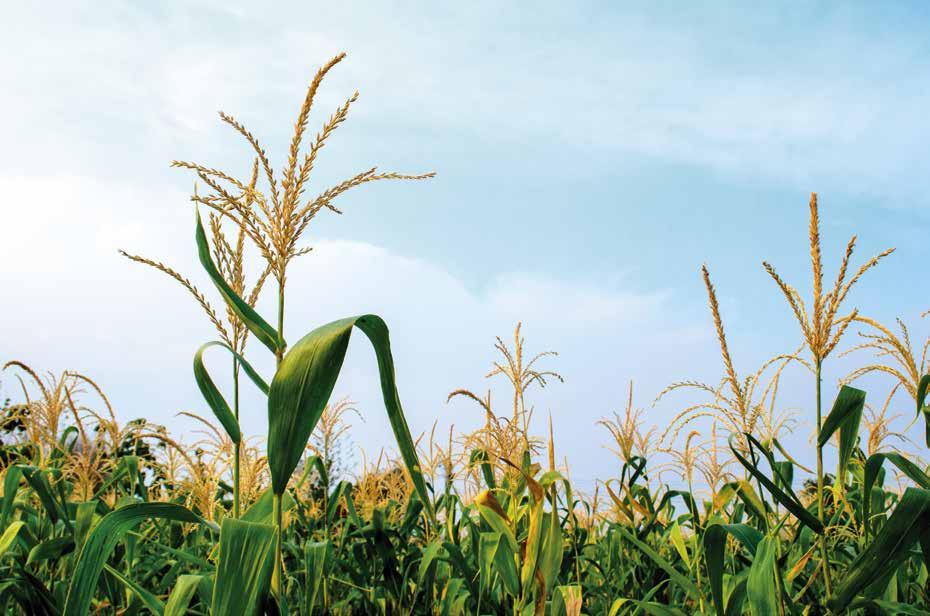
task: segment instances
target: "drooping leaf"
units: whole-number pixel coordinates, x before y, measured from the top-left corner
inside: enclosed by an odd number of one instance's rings
[[[367,335],[376,353],[384,402],[400,453],[418,494],[432,517],[432,506],[411,435],[405,419],[396,386],[394,368],[387,325],[377,315],[362,315],[333,322],[306,334],[284,357],[271,384],[268,401],[269,430],[268,443],[268,461],[275,493],[282,493],[302,456],[309,438],[319,419],[329,398],[341,369],[352,330],[356,326]]]
[[[195,354],[193,362],[193,368],[195,380],[201,393],[215,415],[233,442],[241,443],[241,434],[238,421],[226,400],[216,386],[205,366],[203,360],[203,354],[210,347],[216,346],[227,349],[237,360],[239,364],[257,387],[264,393],[268,394],[268,386],[264,381],[246,360],[225,343],[214,341],[202,345]]]
[[[201,517],[184,507],[171,503],[152,502],[132,504],[115,510],[103,517],[85,540],[69,584],[67,596],[62,614],[66,616],[83,616],[87,614],[103,567],[113,549],[126,533],[146,519],[155,518],[191,523],[206,523]]]
[[[915,464],[901,454],[893,452],[881,452],[872,455],[867,459],[864,469],[863,493],[871,496],[873,487],[885,460],[890,461],[909,478],[922,488],[930,491],[930,478]],[[867,535],[871,535],[871,498],[863,498],[862,502],[864,523]]]
[[[851,609],[877,609],[877,613],[882,613],[891,615],[910,616],[930,616],[930,611],[921,608],[916,606],[898,602],[875,599],[857,599],[850,604]]]
[[[807,510],[794,493],[784,490],[763,473],[756,464],[747,459],[732,442],[736,435],[731,435],[729,442],[730,448],[736,458],[740,463],[760,484],[766,488],[773,497],[800,521],[818,534],[823,534],[823,526],[817,518],[811,512]],[[771,453],[752,435],[744,433],[743,435],[748,441],[752,447],[759,450],[768,460],[774,471],[778,472]]]

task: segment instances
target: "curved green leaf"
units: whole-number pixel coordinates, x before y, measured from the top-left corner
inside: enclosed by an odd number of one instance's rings
[[[239,297],[222,276],[212,259],[209,246],[198,210],[196,217],[197,221],[196,234],[199,260],[228,306],[256,337],[260,341],[275,354],[286,347],[285,341],[279,337],[277,331],[262,318],[249,304]]]
[[[872,600],[858,599],[850,605],[850,609],[858,609],[873,610],[877,613],[891,614],[905,616],[930,616],[930,611],[925,610],[915,606],[894,601],[889,601],[874,599]]]
[[[139,598],[149,611],[158,616],[164,615],[165,605],[154,594],[145,589],[121,572],[109,565],[104,565],[105,570],[123,584],[129,590]]]
[[[863,495],[871,496],[873,487],[884,461],[888,460],[919,486],[926,490],[930,490],[930,478],[915,464],[899,453],[887,452],[874,454],[867,459],[864,470]],[[864,524],[867,536],[871,534],[871,498],[865,496],[862,500]]]
[[[729,446],[734,455],[743,467],[768,490],[771,495],[800,521],[818,534],[823,534],[823,526],[817,518],[805,508],[795,494],[784,490],[775,483],[759,470],[756,464],[746,459],[733,444],[733,438],[737,435],[731,435],[729,439]],[[773,468],[774,472],[779,472],[771,453],[756,439],[751,435],[744,432],[743,436],[748,439],[750,447],[754,447],[763,453]]]
[[[113,511],[102,518],[86,539],[80,553],[70,582],[62,616],[83,616],[87,614],[97,586],[98,579],[107,559],[115,546],[127,532],[146,519],[157,518],[192,523],[206,523],[201,517],[184,507],[171,503],[140,503],[128,505]]]
[[[704,548],[706,566],[716,613],[720,616],[724,616],[725,612],[723,593],[724,558],[727,534],[731,535],[742,543],[751,554],[755,555],[757,547],[763,536],[759,531],[745,524],[711,524],[706,528],[702,539]]]
[[[27,564],[31,564],[50,559],[57,559],[74,551],[75,547],[75,542],[73,536],[64,536],[51,539],[34,546],[30,551],[27,558]]]
[[[232,354],[252,381],[264,394],[268,394],[268,386],[247,360],[225,343],[217,341],[212,341],[201,346],[194,355],[193,366],[195,380],[201,393],[215,415],[233,442],[241,443],[241,434],[238,421],[226,400],[216,386],[205,366],[203,360],[203,354],[209,348],[215,346],[224,348]]]
[[[658,553],[649,546],[638,539],[621,526],[616,529],[626,540],[632,543],[658,566],[668,574],[670,578],[691,596],[696,599],[699,595],[698,589],[691,580],[686,577]]]
[[[844,385],[838,394],[830,413],[825,420],[818,436],[818,447],[823,447],[837,430],[840,429],[839,456],[837,476],[840,482],[845,482],[846,470],[857,441],[866,395],[864,391]]]
[[[848,568],[846,576],[827,603],[832,611],[844,610],[858,594],[863,593],[867,599],[875,598],[884,588],[901,563],[908,557],[911,548],[930,523],[930,490],[915,488],[908,488],[890,516],[870,544],[853,562]]]
[[[268,438],[268,460],[274,492],[281,495],[304,453],[308,440],[330,397],[344,360],[352,330],[356,326],[365,333],[371,342],[377,357],[383,397],[389,419],[403,460],[418,494],[432,517],[432,506],[411,435],[405,419],[396,387],[395,374],[387,326],[381,318],[374,314],[339,320],[323,326],[304,336],[284,357],[271,383],[268,400],[269,433]]]

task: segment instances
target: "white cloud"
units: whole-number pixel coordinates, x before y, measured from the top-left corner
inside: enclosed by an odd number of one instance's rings
[[[670,309],[669,292],[639,292],[599,281],[583,283],[504,272],[481,290],[474,290],[438,266],[363,243],[321,240],[293,269],[288,286],[287,337],[292,343],[317,325],[352,314],[376,312],[390,325],[402,397],[414,431],[428,430],[434,420],[464,428],[474,424],[478,416],[464,403],[444,404],[447,393],[462,386],[480,390],[493,385],[501,402],[507,399],[502,386],[482,380],[494,358],[494,335],[508,339],[517,320],[524,320],[529,353],[552,348],[563,353],[549,363],[566,377],[567,381],[535,396],[540,412],[550,409],[565,432],[565,453],[577,452],[582,469],[593,468],[602,458],[591,454],[583,434],[620,399],[617,381],[643,374],[647,392],[656,376],[681,356],[681,348],[695,349],[704,339]],[[2,359],[19,358],[44,369],[77,369],[97,379],[111,396],[122,419],[144,416],[182,429],[190,425],[172,417],[179,410],[206,410],[191,380],[190,360],[197,345],[215,336],[186,291],[162,274],[122,260],[116,253],[117,245],[166,261],[214,295],[195,261],[190,212],[176,206],[182,196],[168,193],[142,196],[127,187],[86,177],[54,176],[0,178],[0,192],[23,204],[41,193],[45,207],[18,208],[10,213],[12,229],[29,229],[28,234],[9,235],[0,248],[0,285],[9,299],[2,305],[3,322],[14,325],[3,336]],[[337,391],[355,397],[367,421],[356,430],[356,440],[369,450],[392,444],[378,389],[374,359],[363,338],[355,338]],[[260,399],[248,394],[244,425],[250,433],[262,432],[266,419]],[[271,358],[255,343],[250,351],[261,371],[271,372]],[[661,324],[665,339],[651,335]],[[649,347],[648,356],[633,350]]]
[[[356,134],[404,133],[406,128],[431,135],[426,141],[445,145],[445,136],[468,135],[472,154],[485,142],[496,146],[529,142],[586,151],[597,160],[647,156],[747,177],[855,191],[900,192],[919,198],[924,186],[913,187],[912,167],[899,161],[919,158],[930,132],[922,111],[930,102],[920,84],[927,80],[921,65],[910,62],[915,38],[904,31],[892,41],[867,37],[867,20],[830,20],[818,25],[800,21],[784,32],[744,14],[742,25],[719,18],[700,30],[685,30],[654,16],[609,13],[593,24],[578,12],[549,5],[529,17],[524,10],[482,4],[445,11],[411,6],[402,11],[361,4],[325,8],[294,5],[270,12],[247,5],[229,8],[203,3],[166,10],[75,5],[57,21],[23,7],[8,20],[2,43],[18,62],[8,64],[5,78],[17,86],[0,95],[0,113],[17,119],[11,138],[18,148],[0,155],[10,165],[48,164],[48,157],[69,153],[76,165],[87,155],[97,164],[126,164],[112,140],[136,139],[147,144],[133,151],[139,157],[156,154],[159,164],[179,151],[225,157],[216,136],[215,111],[219,106],[245,120],[274,144],[284,141],[302,90],[317,65],[340,49],[351,53],[321,94],[320,109],[330,110],[357,87],[363,94],[353,113]],[[758,41],[814,37],[800,53],[771,53]],[[739,27],[744,56],[728,55],[716,34]]]

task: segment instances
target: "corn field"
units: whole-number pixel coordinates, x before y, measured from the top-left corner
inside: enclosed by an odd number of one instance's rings
[[[337,199],[351,189],[380,180],[427,181],[432,172],[397,173],[368,168],[312,197],[307,192],[318,156],[348,115],[357,93],[335,110],[313,139],[307,137],[309,114],[325,76],[344,58],[339,54],[319,70],[306,92],[282,169],[275,169],[258,139],[233,117],[222,112],[219,118],[244,140],[250,163],[242,176],[184,160],[172,165],[196,178],[191,225],[205,289],[157,258],[122,252],[147,276],[157,271],[183,287],[214,328],[217,339],[203,342],[193,357],[193,377],[212,416],[188,415],[199,427],[194,443],[144,419],[122,423],[92,374],[47,372],[7,357],[2,377],[18,383],[20,395],[4,404],[0,418],[0,610],[12,614],[152,614],[161,615],[356,614],[665,615],[930,614],[930,474],[919,453],[930,444],[928,341],[915,351],[905,322],[889,327],[846,305],[850,288],[866,282],[892,249],[856,264],[854,236],[826,284],[817,196],[810,196],[808,233],[813,295],[805,298],[768,263],[762,265],[772,280],[772,298],[799,327],[796,340],[754,372],[740,373],[732,357],[709,268],[701,269],[721,357],[719,382],[674,382],[657,396],[681,410],[665,427],[650,427],[630,383],[624,410],[591,427],[616,456],[616,472],[585,492],[573,487],[568,466],[557,461],[557,435],[533,414],[532,392],[561,381],[554,352],[528,354],[519,324],[511,340],[498,338],[489,378],[513,391],[501,408],[485,395],[463,388],[448,393],[476,405],[484,420],[477,429],[412,435],[406,422],[391,348],[416,341],[390,339],[388,324],[375,314],[353,316],[322,325],[291,344],[284,339],[287,289],[302,282],[287,275],[290,264],[310,251],[301,239],[319,214],[338,214]],[[339,465],[355,409],[351,401],[332,398],[352,335],[365,337],[375,354],[383,402],[393,434],[391,452],[352,470]],[[781,440],[796,419],[780,410],[775,398],[786,370],[805,374],[813,434],[809,452],[791,451]],[[256,389],[267,399],[267,424],[262,434],[244,434],[240,424],[240,387]],[[822,379],[823,366],[842,353],[864,362],[835,388]],[[888,412],[894,403],[927,428],[925,442],[912,443]],[[206,365],[207,351],[214,361],[226,361],[233,387],[220,389]],[[868,395],[856,383],[867,374],[882,377],[886,390]],[[261,375],[251,362],[265,354],[275,357],[274,375]],[[260,314],[257,300],[271,294],[276,313]]]

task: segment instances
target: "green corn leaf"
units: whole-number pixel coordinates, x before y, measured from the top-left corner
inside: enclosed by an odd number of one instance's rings
[[[326,516],[328,523],[332,524],[339,509],[340,504],[346,497],[346,506],[349,507],[350,503],[348,501],[350,500],[352,485],[348,482],[343,480],[338,483],[336,487],[331,493],[327,507]]]
[[[757,465],[743,456],[733,442],[735,434],[729,437],[729,446],[735,457],[746,470],[767,489],[772,496],[801,522],[819,535],[823,533],[823,526],[817,518],[806,509],[794,493],[784,490],[760,471]],[[752,435],[744,433],[743,436],[748,439],[750,446],[760,450],[767,459],[775,472],[778,470],[771,453]]]
[[[511,550],[516,553],[519,548],[515,537],[509,526],[508,522],[495,508],[476,502],[475,505],[481,517],[492,529],[500,534],[504,540],[506,540]]]
[[[748,570],[746,570],[736,576],[737,580],[730,593],[727,602],[727,608],[724,616],[742,616],[743,612],[743,605],[746,599],[747,591]]]
[[[0,528],[5,528],[12,513],[22,474],[22,468],[18,465],[12,465],[6,471],[3,483],[3,493],[2,508],[0,508]]]
[[[674,522],[669,531],[669,534],[673,545],[678,554],[687,567],[690,569],[691,565],[690,558],[681,529],[677,522]]]
[[[321,484],[325,486],[329,486],[329,477],[324,460],[319,455],[312,455],[305,458],[304,465],[304,469],[301,476],[296,485],[297,491],[301,488],[314,470],[317,472]]]
[[[202,583],[203,576],[190,574],[185,574],[178,577],[172,590],[165,604],[164,611],[164,616],[185,616],[188,612],[188,608],[198,587]]]
[[[519,595],[520,583],[515,562],[515,554],[509,543],[500,532],[480,532],[478,559],[481,597],[486,596],[491,587],[493,573],[498,574],[507,592],[514,597]]]
[[[658,553],[649,546],[638,539],[624,527],[617,527],[617,531],[628,541],[634,545],[655,563],[656,565],[667,573],[671,579],[675,583],[688,593],[692,598],[697,599],[700,594],[693,582],[681,573],[672,565]]]
[[[196,240],[200,262],[225,301],[230,308],[255,336],[260,341],[272,352],[277,353],[286,348],[285,341],[279,337],[277,331],[262,318],[251,306],[240,297],[236,293],[224,279],[213,261],[209,246],[198,210],[196,217],[197,221],[196,232]]]
[[[77,551],[81,549],[93,523],[98,503],[95,499],[87,502],[79,503],[76,508],[75,517],[74,539]]]
[[[499,532],[481,532],[479,538],[478,559],[480,591],[480,596],[484,597],[491,586],[492,566],[495,560],[497,548],[502,536]]]
[[[778,537],[767,535],[759,542],[749,572],[747,580],[747,596],[752,616],[776,616],[778,612],[778,587],[776,581],[776,546]]]
[[[468,592],[464,587],[464,581],[460,578],[452,578],[448,582],[442,592],[439,616],[465,616],[464,604],[468,597]]]
[[[241,443],[241,435],[239,423],[229,405],[212,380],[203,362],[203,354],[209,348],[215,346],[225,348],[237,359],[240,366],[258,388],[264,393],[268,394],[268,386],[265,382],[245,359],[225,343],[216,341],[203,344],[194,355],[193,368],[195,380],[202,395],[221,424],[233,442]]]
[[[88,613],[101,571],[113,549],[126,533],[145,520],[155,518],[191,523],[206,523],[202,518],[188,509],[175,503],[134,503],[115,510],[103,517],[89,534],[78,557],[73,576],[71,578],[62,616],[84,616]]]
[[[70,516],[66,515],[58,501],[55,499],[54,492],[47,476],[49,471],[42,470],[32,466],[21,466],[22,473],[26,480],[38,496],[46,512],[53,521],[63,520],[69,529],[71,528]]]
[[[307,579],[307,615],[312,615],[314,608],[317,604],[319,594],[330,566],[330,555],[332,551],[332,547],[329,541],[323,542],[308,542],[305,547],[304,554]]]
[[[850,609],[857,609],[870,610],[875,613],[905,616],[930,616],[930,611],[911,605],[898,602],[874,599],[870,600],[864,599],[857,599],[850,604]]]
[[[269,591],[274,562],[274,553],[276,534],[274,526],[227,518],[222,523],[220,538],[219,559],[213,591],[212,616],[253,616],[259,614],[263,600]]]
[[[24,522],[18,520],[13,522],[5,528],[3,533],[0,537],[0,557],[4,556],[7,552],[10,549],[25,526]]]
[[[515,560],[516,556],[515,552],[511,549],[509,542],[502,536],[498,540],[498,544],[494,554],[494,567],[503,582],[504,586],[512,596],[517,597],[520,591],[520,581]]]
[[[911,548],[917,541],[930,523],[930,490],[908,487],[891,515],[868,546],[853,562],[848,568],[846,576],[827,603],[832,611],[844,610],[858,594],[862,593],[869,599],[875,598],[883,589],[900,564],[908,557]]]
[[[871,495],[874,484],[885,460],[889,461],[893,464],[920,487],[926,490],[930,490],[930,478],[916,465],[901,454],[891,452],[874,454],[867,459],[864,470],[863,494]],[[862,502],[864,523],[867,536],[871,534],[871,498],[863,498]]]
[[[845,482],[846,470],[857,441],[866,395],[864,391],[844,385],[840,391],[829,414],[825,420],[818,436],[818,447],[823,447],[837,430],[840,430],[840,435],[837,478],[841,482]]]
[[[436,563],[436,558],[440,555],[443,546],[442,541],[437,539],[430,543],[424,550],[419,564],[417,577],[419,586],[422,586],[431,569]]]
[[[299,341],[284,357],[271,384],[268,401],[269,430],[268,443],[268,462],[275,494],[282,493],[302,456],[309,438],[329,399],[342,366],[352,330],[356,326],[365,333],[374,347],[378,363],[383,397],[389,419],[402,457],[418,494],[432,518],[432,506],[411,435],[405,419],[395,383],[395,374],[387,326],[381,318],[375,315],[365,315],[336,321],[312,331]]]
[[[922,376],[918,384],[916,399],[917,415],[923,413],[925,421],[925,440],[927,447],[930,447],[930,409],[925,404],[928,391],[930,388],[930,374]]]
[[[544,512],[541,497],[530,506],[529,515],[529,523],[521,570],[521,583],[523,588],[529,588],[533,582],[536,573],[543,535],[543,528]]]
[[[163,616],[165,609],[164,604],[153,594],[129,578],[123,573],[114,568],[109,565],[104,565],[104,569],[124,585],[128,589],[141,600],[147,609],[158,616]]]
[[[468,467],[472,467],[479,464],[484,481],[488,489],[494,489],[497,487],[493,469],[489,461],[489,457],[486,451],[482,449],[472,449],[470,452]]]
[[[240,518],[244,521],[262,524],[273,524],[273,500],[274,494],[270,488],[264,491],[259,497],[246,511]],[[289,491],[286,491],[282,498],[282,513],[287,513],[293,509],[297,503]]]
[[[634,614],[645,613],[651,616],[686,616],[686,613],[677,608],[651,601],[625,598],[617,598],[612,604],[607,616],[615,616],[619,614],[621,609],[627,605],[632,605],[638,607]]]
[[[763,537],[759,531],[745,524],[711,524],[705,530],[703,537],[704,555],[715,608],[718,616],[724,616],[725,612],[724,606],[723,585],[724,561],[726,538],[728,534],[737,539],[754,556],[759,543]]]
[[[27,565],[51,559],[57,559],[74,551],[75,547],[75,542],[72,536],[63,536],[54,538],[36,545],[31,549],[27,558]]]
[[[457,545],[448,541],[444,541],[443,546],[447,554],[448,561],[454,570],[457,570],[468,586],[470,593],[475,597],[479,596],[480,589],[475,583],[479,576],[479,573],[470,563],[471,558],[467,560],[461,548]],[[473,556],[474,552],[468,555]]]
[[[547,594],[556,583],[561,567],[564,552],[562,529],[560,525],[557,511],[554,507],[544,518],[543,541],[538,563],[538,568],[542,574]]]

